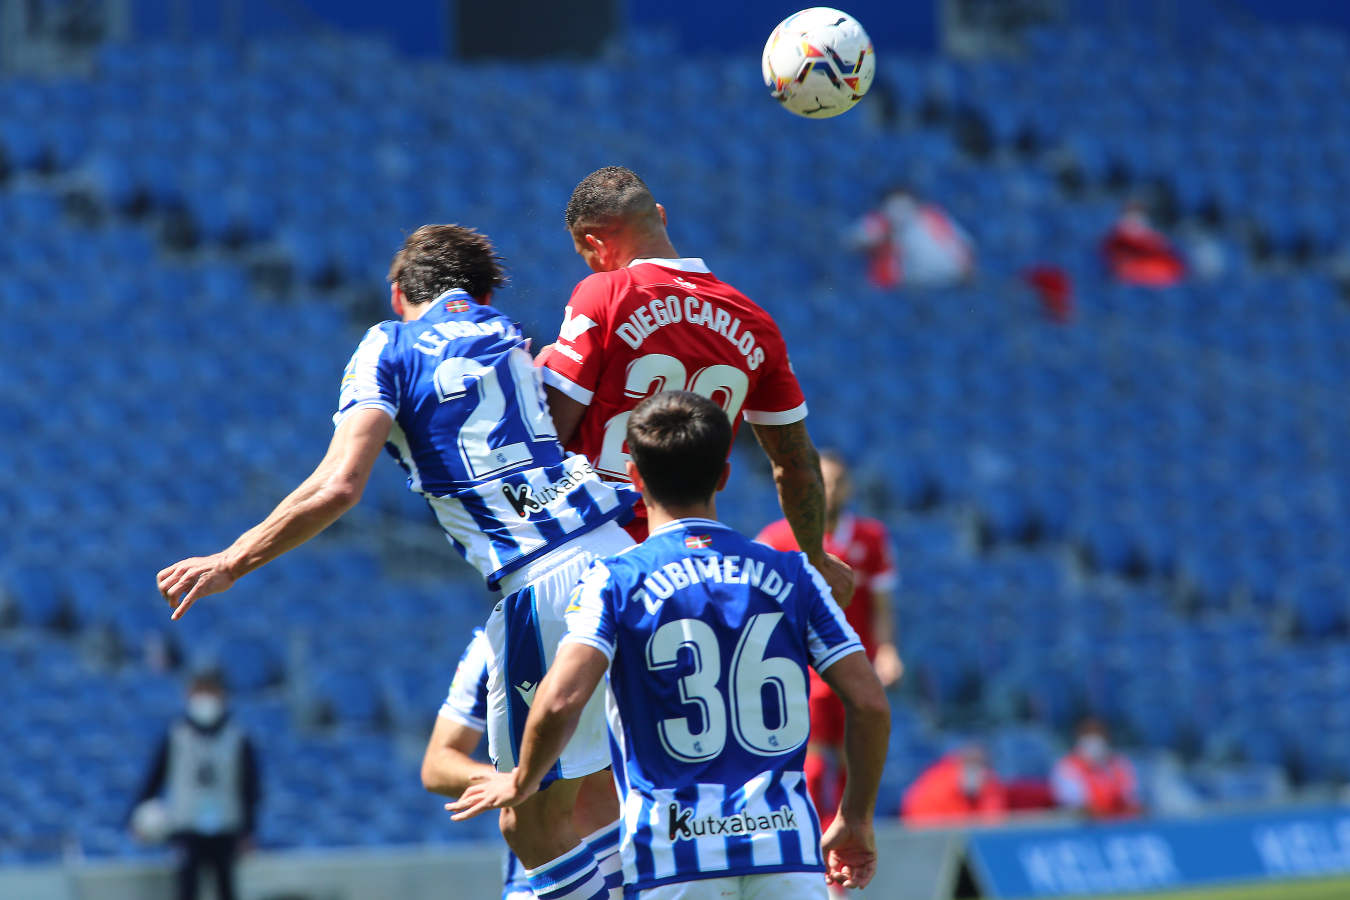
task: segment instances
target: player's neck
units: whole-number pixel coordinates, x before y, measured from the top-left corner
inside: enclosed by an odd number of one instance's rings
[[[680,258],[676,249],[666,235],[662,234],[658,236],[654,235],[634,243],[623,255],[626,259],[625,266],[637,259],[676,259]]]
[[[649,529],[653,531],[665,525],[678,520],[690,518],[717,519],[715,502],[711,500],[703,504],[694,504],[668,507],[654,502],[648,498],[644,498],[646,503]]]

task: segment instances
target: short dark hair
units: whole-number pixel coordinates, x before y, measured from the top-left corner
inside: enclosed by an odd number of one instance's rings
[[[629,452],[652,498],[663,505],[680,506],[706,502],[716,491],[726,463],[732,439],[732,427],[726,412],[714,402],[700,395],[685,390],[657,393],[635,406],[627,424],[626,436]]]
[[[225,680],[222,671],[217,667],[213,665],[198,669],[192,673],[189,683],[189,692],[196,691],[207,691],[220,694],[225,694],[226,690]]]
[[[487,236],[471,228],[452,224],[442,225],[424,225],[409,235],[393,260],[387,278],[390,283],[397,283],[410,304],[421,304],[435,299],[453,289],[463,290],[478,300],[482,300],[507,281],[501,258]]]
[[[622,166],[606,166],[587,175],[574,189],[564,212],[565,225],[572,233],[580,229],[603,231],[623,224],[660,222],[655,199],[645,182],[632,170]]]

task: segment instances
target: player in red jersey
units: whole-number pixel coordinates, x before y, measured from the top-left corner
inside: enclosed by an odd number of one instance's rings
[[[565,220],[577,251],[594,273],[575,287],[556,342],[539,354],[553,419],[565,448],[588,457],[603,478],[627,481],[624,436],[630,412],[644,397],[665,390],[686,389],[713,399],[726,410],[735,429],[742,418],[749,422],[772,464],[781,505],[800,546],[843,604],[852,593],[852,575],[846,564],[824,552],[825,500],[817,453],[805,426],[806,404],[778,328],[770,316],[747,297],[712,274],[702,259],[679,257],[666,231],[666,212],[634,171],[613,165],[593,172],[578,184],[567,205]],[[629,533],[639,542],[646,537],[645,513],[642,508]]]
[[[846,617],[857,633],[882,685],[888,688],[899,680],[904,670],[894,642],[894,629],[890,595],[897,578],[889,538],[881,521],[854,515],[845,509],[852,490],[847,465],[837,453],[827,450],[820,454],[825,491],[827,533],[823,542],[827,551],[845,560],[855,571],[856,585],[851,604],[845,608]],[[844,712],[842,704],[813,670],[810,674],[810,713],[811,727],[805,769],[809,789],[823,820],[837,805],[845,774],[838,763],[842,757]],[[792,530],[784,519],[765,527],[756,539],[779,550],[790,551],[798,549]]]

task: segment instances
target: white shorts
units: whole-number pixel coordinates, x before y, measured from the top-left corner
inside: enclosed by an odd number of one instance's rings
[[[488,685],[487,722],[490,756],[499,772],[511,772],[518,759],[524,725],[539,681],[555,656],[559,642],[565,631],[564,610],[580,577],[595,559],[615,554],[634,543],[627,533],[611,521],[577,538],[501,581],[505,596],[495,607],[485,628],[492,655]],[[576,730],[557,763],[544,778],[541,788],[558,779],[578,778],[607,768],[611,764],[603,687],[596,691],[584,708]]]
[[[636,896],[642,900],[828,900],[828,890],[823,873],[788,872],[704,879],[669,884],[639,891]]]

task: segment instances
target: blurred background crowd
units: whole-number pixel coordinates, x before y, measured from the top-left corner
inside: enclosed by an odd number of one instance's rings
[[[169,561],[219,546],[262,515],[322,455],[343,366],[360,332],[386,315],[384,273],[404,234],[426,221],[471,224],[493,236],[512,274],[496,302],[543,345],[555,335],[570,288],[585,274],[561,222],[572,184],[600,164],[634,167],[668,209],[673,242],[761,303],[780,323],[807,394],[812,435],[850,463],[856,511],[884,522],[896,553],[893,616],[902,661],[882,807],[915,823],[997,819],[1030,808],[1115,816],[1338,796],[1350,775],[1350,430],[1343,393],[1350,367],[1350,91],[1350,14],[1292,23],[1300,3],[1086,4],[1055,2],[854,3],[879,48],[877,83],[859,109],[831,122],[798,121],[777,108],[758,79],[757,47],[784,11],[756,3],[716,20],[696,1],[667,16],[614,2],[558,31],[548,59],[529,43],[551,20],[510,33],[467,12],[418,27],[433,2],[361,13],[356,4],[0,3],[0,374],[0,517],[0,862],[151,853],[124,826],[189,671],[217,665],[262,773],[254,841],[268,847],[445,842],[494,834],[491,821],[452,826],[418,781],[417,760],[461,646],[491,606],[479,579],[444,544],[392,465],[379,468],[353,517],[170,628],[152,576]],[[751,534],[779,515],[762,455],[738,451],[720,514]]]

